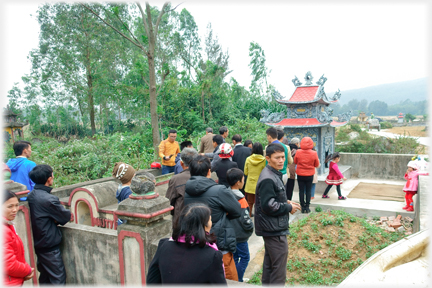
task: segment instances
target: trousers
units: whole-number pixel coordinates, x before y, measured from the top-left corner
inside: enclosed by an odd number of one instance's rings
[[[233,253],[231,252],[227,252],[229,253],[223,254],[223,261],[225,272],[225,278],[231,280],[238,281],[238,276],[235,263],[233,257]]]
[[[407,206],[413,206],[414,204],[413,205],[413,201],[412,197],[418,192],[412,191],[403,191],[407,194],[405,194],[405,198]]]
[[[295,184],[295,179],[288,178],[290,179],[287,180],[286,187],[286,191],[287,199],[291,201],[292,200],[293,192]]]
[[[298,184],[299,188],[299,196],[300,202],[302,209],[304,209],[309,208],[311,195],[312,183],[313,179],[313,175],[311,176],[303,176],[297,175]]]
[[[277,285],[285,285],[286,275],[286,267],[288,255],[288,246],[287,239],[286,235],[282,235],[278,236],[263,236],[265,251],[263,266],[262,281],[262,286]]]
[[[40,273],[39,278],[39,285],[47,284],[60,285],[65,285],[66,279],[66,273],[61,253],[59,248],[55,249],[55,250],[47,252],[36,252],[37,256],[37,268]]]
[[[242,243],[237,242],[236,248],[236,252],[233,255],[236,268],[237,269],[238,279],[239,282],[243,282],[243,277],[246,269],[250,260],[250,255],[248,246],[248,242],[240,242]]]

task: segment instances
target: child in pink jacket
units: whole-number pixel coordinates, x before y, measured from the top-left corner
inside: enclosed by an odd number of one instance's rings
[[[404,177],[407,181],[403,189],[403,191],[407,194],[405,195],[406,203],[407,205],[402,208],[408,211],[414,211],[413,205],[413,201],[412,197],[417,193],[418,185],[418,175],[429,175],[429,173],[425,172],[420,172],[418,171],[419,167],[415,161],[411,161],[407,164],[408,168],[407,171]]]

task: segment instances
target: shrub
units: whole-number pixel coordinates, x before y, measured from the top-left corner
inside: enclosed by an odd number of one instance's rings
[[[381,124],[381,128],[384,129],[389,129],[393,127],[393,125],[389,122],[384,121],[384,122],[379,123]]]
[[[359,124],[351,124],[350,127],[351,125],[351,130],[355,131],[359,133],[362,132],[361,128]]]

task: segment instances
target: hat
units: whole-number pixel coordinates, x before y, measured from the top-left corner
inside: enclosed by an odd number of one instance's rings
[[[229,158],[233,156],[234,154],[234,152],[230,144],[226,143],[222,143],[219,148],[218,154],[219,152],[219,157],[225,159],[225,158]]]
[[[160,169],[161,168],[161,164],[158,162],[152,162],[151,165],[151,169]]]
[[[116,162],[112,173],[112,176],[121,181],[122,184],[129,183],[135,174],[135,170],[131,165],[121,162]]]
[[[409,164],[408,162],[407,166],[412,168],[416,170],[420,169],[419,168],[419,166],[417,162],[415,161],[409,161]]]

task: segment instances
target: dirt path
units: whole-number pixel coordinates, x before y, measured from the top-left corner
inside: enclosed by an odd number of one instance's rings
[[[428,133],[426,131],[422,131],[425,129],[425,126],[408,126],[404,127],[394,127],[390,129],[383,129],[383,131],[395,134],[402,135],[417,137],[428,137]]]

